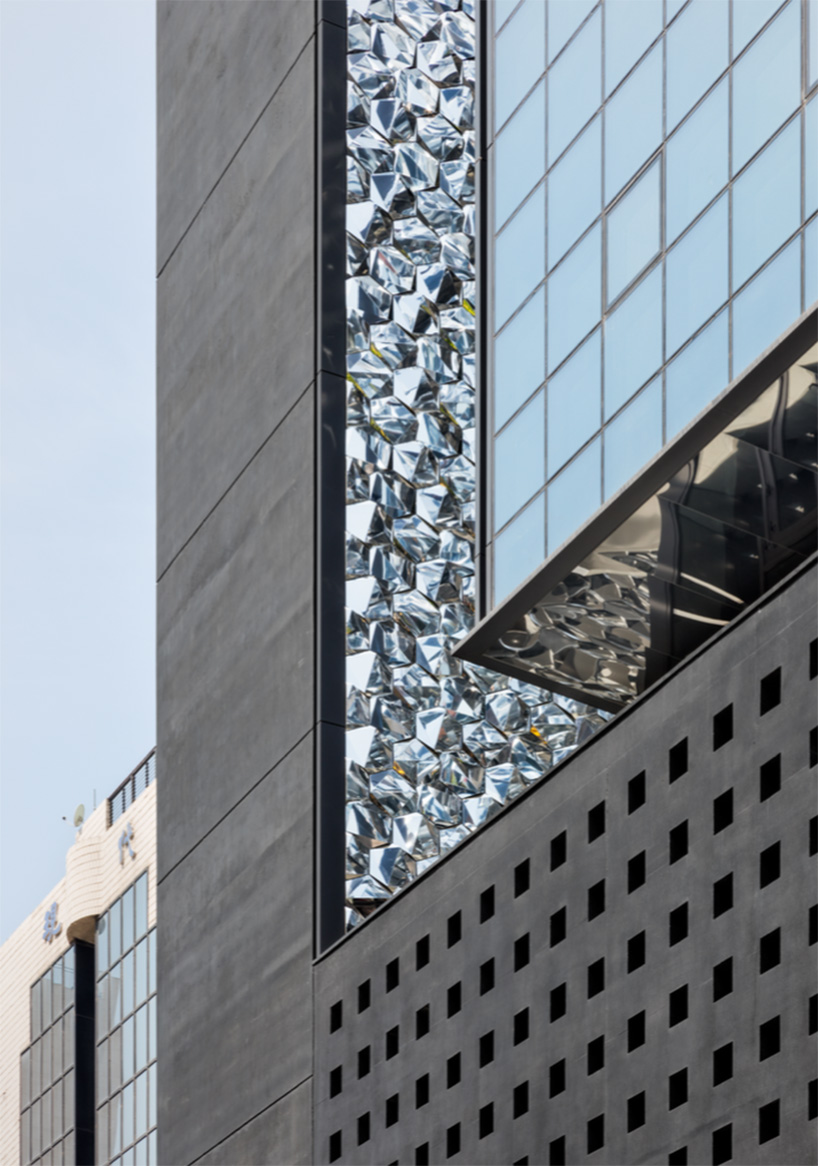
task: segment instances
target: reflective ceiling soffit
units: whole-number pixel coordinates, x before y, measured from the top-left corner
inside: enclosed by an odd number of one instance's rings
[[[346,651],[346,829],[347,927],[353,926],[498,812],[596,731],[607,717],[579,701],[553,699],[541,688],[453,658],[453,650],[474,624],[475,428],[475,142],[474,125],[475,25],[473,0],[350,0],[348,8],[347,209]]]
[[[613,711],[620,710],[805,560],[817,548],[816,511],[818,409],[816,311],[811,311],[655,459],[460,644],[457,655]]]

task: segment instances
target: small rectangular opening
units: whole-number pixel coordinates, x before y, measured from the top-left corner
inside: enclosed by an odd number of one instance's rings
[[[592,843],[605,832],[605,803],[604,800],[590,809],[588,813],[588,842]]]
[[[386,1099],[385,1106],[385,1124],[387,1128],[397,1123],[399,1119],[399,1095],[395,1094]]]
[[[513,1116],[515,1119],[522,1116],[528,1112],[529,1106],[529,1084],[527,1080],[515,1086],[513,1093]]]
[[[550,848],[550,861],[551,871],[555,870],[565,863],[567,859],[567,833],[564,829],[560,834],[556,835],[551,841]]]
[[[687,1069],[684,1068],[672,1074],[671,1074],[668,1080],[668,1109],[672,1110],[686,1103],[688,1099],[688,1092]]]
[[[668,1166],[688,1166],[688,1153],[687,1146],[682,1146],[670,1153],[668,1157]]]
[[[713,750],[715,751],[721,748],[731,740],[733,736],[733,705],[729,704],[717,713],[713,718]]]
[[[631,814],[646,803],[646,772],[642,771],[628,781],[628,814]]]
[[[808,843],[809,856],[815,856],[818,852],[818,814],[810,819],[808,827],[809,845]]]
[[[385,981],[386,991],[390,992],[398,987],[400,978],[399,967],[399,958],[397,957],[386,965],[385,974]]]
[[[528,965],[530,958],[530,935],[527,933],[515,940],[514,947],[514,971],[516,972]]]
[[[592,920],[604,912],[605,908],[605,880],[603,879],[588,889],[587,898],[587,913],[588,921]]]
[[[762,974],[777,966],[780,962],[780,928],[777,928],[761,937],[759,951],[759,970]]]
[[[479,977],[480,987],[480,995],[483,995],[490,991],[494,988],[495,979],[494,966],[494,959],[492,958],[480,965]]]
[[[642,1127],[645,1123],[645,1095],[644,1091],[630,1097],[627,1101],[627,1131],[630,1132]]]
[[[457,1123],[447,1129],[446,1140],[447,1157],[451,1158],[460,1151],[460,1124]]]
[[[451,1088],[459,1083],[461,1079],[461,1060],[460,1053],[456,1053],[447,1059],[447,1088]]]
[[[414,1161],[416,1166],[429,1166],[429,1144],[428,1142],[416,1147]]]
[[[493,1117],[493,1103],[489,1103],[480,1108],[478,1116],[478,1138],[482,1139],[490,1135],[493,1131],[494,1126]]]
[[[717,1086],[732,1078],[733,1074],[733,1045],[731,1041],[714,1051],[712,1059],[713,1065],[713,1087]]]
[[[459,1012],[462,1006],[462,987],[461,982],[457,982],[449,987],[447,993],[447,1016],[450,1018]]]
[[[729,957],[713,967],[713,998],[714,1002],[731,993],[733,989],[733,974],[732,957]]]
[[[417,941],[416,946],[416,970],[420,970],[430,963],[430,936],[427,934]]]
[[[688,905],[686,901],[669,913],[669,944],[672,946],[684,940],[688,934]]]
[[[564,982],[551,990],[550,995],[550,1021],[553,1022],[561,1018],[566,1014],[567,1006],[567,984]]]
[[[733,907],[733,875],[731,871],[713,884],[713,918],[716,918],[728,911]]]
[[[646,1013],[644,1010],[628,1018],[627,1029],[627,1045],[629,1053],[644,1045],[646,1037]]]
[[[713,831],[714,835],[719,833],[731,825],[734,817],[733,802],[733,789],[731,788],[726,791],[714,799],[713,804]]]
[[[688,739],[685,737],[669,750],[669,782],[673,783],[685,774],[688,770]]]
[[[811,995],[808,1004],[808,1034],[812,1035],[818,1032],[818,993]]]
[[[809,662],[808,673],[810,681],[818,676],[818,638],[811,640],[809,647]]]
[[[371,980],[366,980],[358,986],[358,1012],[361,1013],[365,1011],[370,1007],[371,1001]]]
[[[549,1097],[552,1098],[559,1095],[565,1091],[566,1085],[566,1064],[565,1059],[561,1059],[550,1066],[549,1071]]]
[[[329,1153],[328,1155],[330,1163],[334,1162],[340,1158],[342,1153],[342,1136],[341,1131],[337,1131],[330,1135],[329,1142]]]
[[[462,916],[460,911],[456,911],[448,920],[447,925],[447,939],[448,947],[450,948],[459,942],[462,937]]]
[[[515,1014],[513,1021],[513,1042],[515,1046],[527,1040],[529,1035],[529,1008],[525,1008]]]
[[[567,932],[567,908],[564,906],[551,915],[549,932],[550,940],[550,946],[554,947],[565,939]]]
[[[330,1034],[340,1029],[343,1023],[343,1004],[341,1000],[331,1005],[330,1012]]]
[[[371,1066],[371,1051],[370,1046],[366,1046],[358,1051],[358,1078],[360,1079],[369,1074]]]
[[[760,766],[760,801],[764,801],[778,793],[781,787],[781,757],[779,753]]]
[[[688,1018],[688,985],[683,985],[669,993],[669,1027],[673,1027],[684,1021]]]
[[[387,1031],[385,1038],[385,1056],[387,1060],[392,1058],[398,1054],[399,1050],[399,1024]]]
[[[566,1166],[566,1141],[565,1136],[560,1136],[549,1143],[549,1160],[550,1166]]]
[[[600,1035],[589,1042],[587,1048],[587,1073],[589,1076],[603,1069],[605,1062],[605,1040],[604,1035]]]
[[[643,931],[629,938],[627,946],[627,972],[631,973],[644,965],[646,956],[646,933]]]
[[[370,1114],[367,1112],[358,1117],[357,1122],[357,1142],[359,1146],[368,1142],[370,1138]]]
[[[342,1092],[342,1066],[337,1066],[331,1070],[329,1081],[329,1094],[331,1098],[336,1096]]]
[[[603,991],[605,986],[605,967],[604,956],[588,966],[587,973],[587,995],[589,999],[595,996]]]
[[[526,859],[515,867],[514,876],[514,894],[516,898],[528,891],[530,884],[530,861]]]
[[[781,698],[781,669],[779,666],[762,678],[760,684],[760,715],[764,715],[772,709],[780,704]]]
[[[780,852],[780,842],[775,842],[760,853],[759,860],[759,884],[762,889],[779,878],[781,873]]]
[[[480,896],[480,924],[484,923],[494,916],[495,910],[495,889],[493,885],[484,890]]]
[[[732,1124],[729,1123],[713,1131],[712,1136],[712,1156],[713,1166],[720,1166],[724,1163],[730,1162],[732,1158]]]
[[[671,829],[669,833],[669,863],[674,864],[688,854],[688,822],[685,820]]]
[[[776,1016],[759,1025],[759,1061],[764,1060],[780,1052],[780,1016]]]
[[[633,892],[644,884],[646,880],[646,853],[644,850],[628,860],[627,876],[628,882],[628,894]]]
[[[778,1099],[759,1107],[759,1143],[763,1144],[778,1137],[780,1133],[780,1103]]]
[[[494,1058],[494,1032],[492,1030],[479,1037],[479,1067],[481,1068],[492,1062]]]
[[[586,1142],[588,1155],[600,1149],[604,1146],[604,1114],[601,1114],[591,1119],[587,1123],[587,1137]]]
[[[416,1011],[416,1039],[420,1039],[429,1033],[430,1029],[430,1005],[426,1004]]]
[[[430,1082],[429,1073],[423,1075],[416,1080],[415,1091],[415,1100],[416,1108],[421,1108],[429,1103],[430,1093]]]

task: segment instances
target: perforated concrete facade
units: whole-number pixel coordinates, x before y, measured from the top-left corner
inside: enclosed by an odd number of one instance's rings
[[[635,705],[530,793],[318,962],[315,971],[315,1162],[807,1162],[816,1153],[816,869],[816,568],[812,567],[764,602]]]

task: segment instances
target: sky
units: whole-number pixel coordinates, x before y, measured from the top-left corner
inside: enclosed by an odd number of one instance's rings
[[[0,943],[8,937],[65,873],[65,854],[74,837],[73,814],[80,802],[91,812],[155,745],[155,8],[152,0],[0,0],[0,665]]]

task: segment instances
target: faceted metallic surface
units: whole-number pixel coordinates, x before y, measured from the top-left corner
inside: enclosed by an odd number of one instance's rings
[[[348,0],[346,545],[347,549],[347,762],[347,926],[353,926],[536,781],[604,722],[597,710],[530,685],[453,658],[453,649],[474,624],[475,390],[475,142],[474,125],[475,29],[473,0]]]

